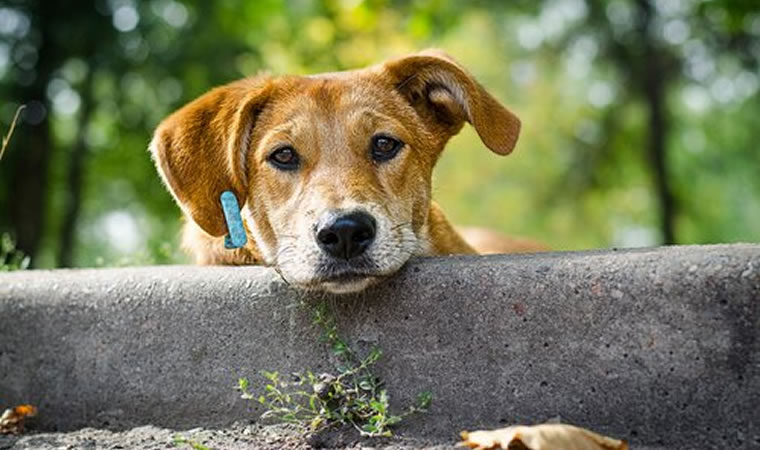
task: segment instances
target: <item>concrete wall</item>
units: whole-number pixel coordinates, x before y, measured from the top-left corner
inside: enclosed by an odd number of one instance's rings
[[[432,410],[405,423],[402,434],[451,440],[459,430],[559,419],[630,441],[634,446],[760,448],[760,245],[737,245],[484,257],[456,257],[420,260],[408,265],[399,276],[361,295],[330,300],[345,337],[362,351],[375,344],[385,351],[377,371],[385,380],[393,402],[401,408],[423,389],[434,393]],[[85,426],[121,428],[144,424],[178,427],[222,425],[257,415],[233,388],[241,375],[257,381],[260,370],[332,370],[335,364],[311,322],[307,304],[315,299],[290,289],[270,270],[254,267],[188,267],[167,266],[117,269],[33,271],[0,274],[0,408],[25,401],[40,406],[39,424],[46,429],[72,429]]]

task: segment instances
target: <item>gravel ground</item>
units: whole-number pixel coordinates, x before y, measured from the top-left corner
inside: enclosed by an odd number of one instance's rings
[[[29,431],[19,436],[8,436],[0,435],[0,450],[95,450],[144,449],[148,450],[173,449],[201,450],[205,447],[211,450],[308,450],[316,448],[349,449],[418,450],[444,450],[455,449],[453,445],[441,445],[423,441],[401,438],[368,440],[359,438],[353,433],[337,433],[325,435],[318,438],[305,439],[290,429],[280,426],[262,427],[258,425],[236,424],[228,428],[220,429],[206,429],[202,428],[180,431],[150,426],[144,426],[124,431],[115,431],[87,428],[71,432],[41,432]]]

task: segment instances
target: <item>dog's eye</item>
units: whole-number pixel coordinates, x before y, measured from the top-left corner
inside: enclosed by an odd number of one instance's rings
[[[372,138],[371,145],[371,151],[372,157],[375,161],[380,162],[387,161],[395,157],[403,146],[403,142],[385,135],[377,135]]]
[[[286,146],[277,149],[270,154],[268,158],[269,162],[277,168],[283,170],[295,170],[298,168],[300,160],[296,151],[292,147]]]

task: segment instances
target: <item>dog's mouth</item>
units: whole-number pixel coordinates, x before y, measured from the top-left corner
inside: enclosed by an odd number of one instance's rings
[[[285,252],[281,252],[277,255],[279,260],[276,265],[279,269],[280,274],[287,283],[299,289],[307,291],[319,291],[328,293],[339,294],[357,293],[394,275],[405,263],[412,252],[405,252],[390,243],[384,248],[373,247],[374,252],[369,252],[348,258],[338,258],[322,253],[317,255],[309,254],[303,256],[290,248]],[[376,254],[380,254],[381,258],[375,258]]]
[[[327,292],[335,294],[346,294],[357,293],[376,283],[379,279],[377,277],[365,276],[363,277],[359,277],[337,281],[324,281],[318,284],[318,289]]]
[[[344,270],[331,273],[326,273],[312,281],[312,288],[336,294],[342,294],[355,293],[361,291],[380,280],[382,276],[361,271],[349,270]]]
[[[324,276],[317,281],[320,283],[353,283],[361,281],[367,278],[372,276],[365,273],[356,272],[352,271],[344,271],[344,272],[336,274],[329,276]]]

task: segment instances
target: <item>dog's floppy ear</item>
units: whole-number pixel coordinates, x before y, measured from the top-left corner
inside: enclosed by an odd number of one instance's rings
[[[164,120],[156,129],[150,148],[156,165],[165,183],[184,212],[209,234],[218,237],[227,233],[220,197],[222,192],[229,190],[235,194],[241,207],[247,202],[246,156],[256,117],[266,103],[270,89],[270,80],[263,78],[248,78],[214,89],[183,107]]]
[[[387,62],[381,67],[397,89],[411,104],[422,118],[435,127],[437,131],[452,134],[458,132],[464,121],[471,123],[479,135],[484,144],[497,154],[506,155],[512,151],[516,143],[520,129],[520,120],[487,92],[470,74],[446,54],[436,50],[428,50],[423,52]]]

